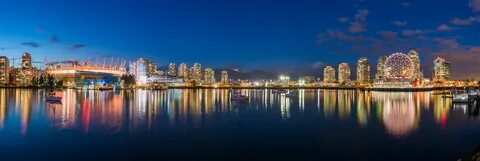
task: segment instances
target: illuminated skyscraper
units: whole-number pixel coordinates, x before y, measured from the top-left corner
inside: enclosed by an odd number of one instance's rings
[[[446,81],[450,80],[450,69],[451,67],[450,62],[449,62],[444,59],[440,57],[437,57],[434,61],[434,71],[433,80],[436,81]]]
[[[184,78],[184,80],[188,80],[189,78],[189,72],[188,65],[185,63],[181,63],[178,69],[178,76],[182,78]]]
[[[230,82],[229,81],[228,72],[227,70],[223,70],[222,72],[221,70],[221,82],[226,83]]]
[[[194,63],[193,67],[192,68],[192,79],[193,79],[197,82],[201,82],[203,80],[204,76],[203,76],[201,64],[197,63]]]
[[[331,66],[326,66],[324,69],[324,82],[327,83],[335,83],[336,81],[335,74],[336,76],[335,71],[335,69]]]
[[[214,71],[213,69],[209,68],[205,68],[204,73],[204,78],[205,76],[204,81],[207,83],[213,83],[215,82]]]
[[[29,85],[33,76],[32,59],[30,54],[26,52],[22,54],[22,61],[20,73],[19,80],[20,78],[20,83],[23,85]]]
[[[175,63],[170,63],[168,67],[168,74],[169,76],[173,76],[173,77],[177,76],[177,71]]]
[[[147,76],[150,77],[156,75],[157,75],[157,66],[155,62],[146,60],[147,62],[148,67],[147,70]]]
[[[346,63],[341,63],[340,65],[339,63],[338,70],[338,77],[339,83],[343,83],[350,82],[350,78],[351,72],[349,65]]]
[[[420,61],[418,52],[414,50],[410,50],[408,53],[408,55],[410,58],[412,62],[413,68],[413,78],[417,79],[418,78],[422,78],[423,76],[422,72],[421,74]]]
[[[7,57],[5,56],[0,56],[0,84],[4,85],[7,84],[8,84],[9,80],[9,61]]]
[[[21,69],[24,70],[31,70],[32,68],[32,59],[30,54],[26,52],[24,54],[23,52],[22,59]]]
[[[370,65],[368,59],[365,57],[363,57],[359,59],[357,63],[357,82],[362,83],[366,83],[370,81]]]
[[[385,65],[387,58],[386,56],[381,56],[378,60],[377,66],[376,79],[381,79],[385,78]]]
[[[129,69],[129,74],[133,75],[135,78],[137,84],[141,85],[147,83],[148,74],[147,76],[148,70],[148,65],[149,67],[148,61],[144,58],[140,58],[133,62],[130,62]]]

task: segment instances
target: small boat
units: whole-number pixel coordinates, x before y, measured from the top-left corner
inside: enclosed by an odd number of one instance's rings
[[[284,95],[287,97],[297,97],[298,95],[298,91],[296,90],[289,90],[291,91],[287,91],[289,92]]]
[[[46,101],[49,102],[61,102],[62,98],[61,96],[57,96],[56,97],[55,92],[49,92],[46,98]]]
[[[240,91],[236,90],[238,91],[234,91],[234,93],[232,97],[233,100],[247,100],[249,97],[245,95],[242,95]]]
[[[473,92],[469,92],[460,94],[453,94],[452,97],[452,103],[470,103],[476,100],[476,98],[478,98],[479,97],[474,97],[479,95],[479,93],[475,91],[471,91]]]
[[[99,87],[98,86],[98,90],[113,90],[114,89],[113,86],[108,85],[104,85]]]
[[[244,95],[235,95],[231,98],[234,100],[248,100],[249,97]]]
[[[279,94],[283,93],[287,93],[287,90],[283,89],[279,89],[272,91],[275,93],[279,93]]]
[[[147,88],[149,89],[154,90],[166,90],[170,87],[167,85],[156,85],[151,87]]]
[[[285,96],[288,97],[296,97],[299,95],[296,93],[286,93]]]

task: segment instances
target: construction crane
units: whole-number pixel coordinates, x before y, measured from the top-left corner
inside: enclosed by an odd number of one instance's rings
[[[45,62],[31,61],[32,65],[33,66],[34,66],[40,69],[43,69],[44,65],[45,67]],[[14,57],[9,59],[13,61],[12,62],[11,66],[15,67],[16,66],[15,61],[16,60],[20,59],[20,60],[23,58],[16,58]],[[21,66],[21,63],[18,65]]]

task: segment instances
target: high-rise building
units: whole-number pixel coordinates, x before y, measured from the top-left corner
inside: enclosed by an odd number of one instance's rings
[[[9,83],[9,61],[7,57],[5,56],[0,56],[0,84],[2,84],[4,85]]]
[[[20,73],[19,79],[21,84],[24,85],[29,85],[33,76],[32,59],[30,54],[26,52],[22,54],[22,61]]]
[[[370,65],[368,59],[365,57],[363,57],[359,59],[357,63],[357,82],[362,83],[366,83],[370,81]]]
[[[327,83],[335,83],[336,81],[335,74],[336,76],[335,71],[335,69],[331,66],[326,66],[324,69],[324,82]]]
[[[444,59],[440,57],[437,57],[434,61],[434,71],[433,80],[436,81],[446,81],[450,80],[450,69],[451,67],[450,62],[449,62]]]
[[[415,79],[419,79],[423,77],[423,74],[421,73],[420,62],[419,55],[417,51],[415,50],[410,50],[408,53],[408,55],[410,58],[412,62],[413,68],[413,78]]]
[[[214,83],[215,81],[214,70],[211,68],[205,68],[204,73],[204,78],[205,76],[204,81],[207,83]]]
[[[226,83],[230,82],[229,81],[228,72],[227,70],[223,70],[222,72],[221,70],[221,82]]]
[[[338,79],[339,83],[343,83],[350,82],[350,78],[351,72],[349,65],[346,63],[341,63],[340,65],[339,63],[338,70]]]
[[[182,78],[184,78],[184,80],[188,80],[189,78],[189,69],[187,64],[186,63],[182,63],[179,65],[178,72],[178,76]]]
[[[130,62],[129,69],[129,74],[133,75],[135,77],[136,83],[141,85],[147,83],[148,73],[148,68],[149,64],[147,60],[144,58],[140,58],[133,62]]]
[[[378,60],[377,66],[376,79],[384,79],[385,77],[385,65],[387,58],[386,56],[381,56]]]
[[[26,52],[24,54],[23,52],[22,59],[21,69],[24,70],[31,70],[32,68],[32,59],[30,54]]]
[[[177,71],[175,63],[170,63],[168,67],[168,74],[169,76],[173,76],[173,77],[177,76]]]
[[[201,64],[197,63],[194,63],[193,67],[192,68],[192,79],[196,81],[197,82],[201,82],[203,80],[203,76]]]
[[[146,60],[147,62],[148,67],[147,70],[147,76],[150,77],[156,75],[157,75],[157,66],[155,62]]]

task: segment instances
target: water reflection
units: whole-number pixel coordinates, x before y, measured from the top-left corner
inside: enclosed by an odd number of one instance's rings
[[[420,122],[432,120],[440,127],[448,128],[449,122],[454,123],[459,120],[470,120],[465,114],[460,117],[453,118],[452,101],[430,92],[373,92],[354,90],[315,90],[303,89],[298,91],[298,97],[287,97],[283,94],[276,93],[271,90],[239,90],[243,94],[249,96],[249,100],[241,101],[230,100],[233,91],[226,89],[175,89],[160,91],[137,90],[125,91],[100,91],[64,90],[57,93],[62,96],[62,104],[55,104],[45,103],[45,91],[41,90],[15,89],[0,89],[0,128],[4,130],[15,130],[17,126],[19,133],[24,134],[28,133],[31,122],[45,122],[41,126],[58,129],[73,129],[88,134],[92,133],[111,134],[123,132],[133,133],[141,131],[156,131],[163,128],[214,128],[227,123],[235,123],[244,118],[269,119],[274,121],[287,122],[294,120],[304,120],[314,118],[343,122],[350,119],[361,128],[368,128],[373,121],[382,124],[387,134],[398,137],[407,136],[420,127]]]
[[[398,92],[394,93],[388,92],[372,92],[376,102],[382,102],[379,104],[383,104],[382,109],[382,119],[386,129],[389,133],[395,136],[402,136],[408,134],[413,131],[416,127],[418,122],[415,120],[418,120],[417,113],[420,112],[416,109],[413,93],[403,93]]]

